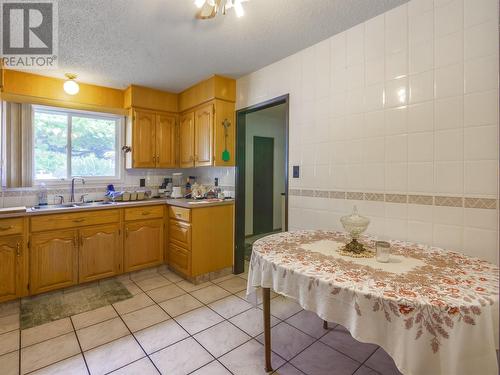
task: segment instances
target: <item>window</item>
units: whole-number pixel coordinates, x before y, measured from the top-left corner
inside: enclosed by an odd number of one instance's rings
[[[119,151],[120,145],[120,128],[121,118],[113,115],[107,115],[85,112],[67,111],[34,106],[33,113],[34,176],[35,180],[60,180],[69,179],[75,176],[81,176],[92,179],[113,178],[119,178],[120,155]]]

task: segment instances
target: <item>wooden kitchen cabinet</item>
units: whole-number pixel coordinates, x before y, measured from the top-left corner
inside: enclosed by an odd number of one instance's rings
[[[75,285],[78,281],[78,231],[75,229],[52,231],[31,234],[30,254],[30,292],[34,294]]]
[[[164,219],[158,219],[131,221],[125,223],[124,268],[124,272],[134,271],[163,263],[164,247]]]
[[[223,205],[188,209],[188,208],[169,206],[169,221],[168,254],[169,266],[177,272],[195,282],[197,277],[232,267],[233,263],[233,245],[234,241],[233,228],[234,205]]]
[[[155,150],[156,145],[155,134],[156,130],[155,127],[156,117],[154,112],[134,111],[133,117],[132,138],[132,148],[133,166],[136,168],[154,168],[156,155]]]
[[[206,104],[199,106],[192,110],[183,114],[180,120],[179,146],[180,152],[180,167],[184,168],[208,166],[235,166],[235,124],[234,103],[225,102],[220,100],[215,100]],[[226,149],[229,153],[229,160],[223,160],[222,154]],[[230,125],[226,130],[223,125],[226,121]]]
[[[22,277],[23,273],[22,260],[24,256],[24,240],[22,235],[15,236],[4,236],[0,237],[0,302],[16,298],[22,296]]]
[[[110,224],[91,227],[80,229],[79,234],[79,282],[82,283],[116,275],[120,273],[121,269],[122,258],[121,233],[119,224]]]
[[[177,123],[177,115],[145,110],[139,110],[133,109],[131,118],[127,123],[127,144],[130,148],[130,153],[126,153],[126,168],[172,168],[177,167]]]
[[[176,149],[176,117],[172,115],[158,114],[156,116],[155,131],[156,143],[155,147],[156,149],[156,155],[155,168],[168,168],[177,166]]]
[[[179,130],[179,164],[181,168],[188,168],[194,166],[194,148],[195,126],[194,124],[195,116],[194,112],[189,112],[184,114],[180,117]]]
[[[195,150],[194,163],[194,167],[207,166],[212,165],[213,159],[213,124],[214,118],[213,104],[209,104],[198,109],[195,113],[195,126],[194,149]]]
[[[194,111],[186,113],[181,117],[180,132],[180,149],[181,161],[180,166],[186,168],[193,167],[210,166],[213,162],[213,104],[209,104],[201,107]]]

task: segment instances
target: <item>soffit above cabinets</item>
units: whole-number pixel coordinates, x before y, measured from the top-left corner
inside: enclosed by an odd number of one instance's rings
[[[62,78],[65,72],[77,72],[80,81],[105,86],[124,89],[131,83],[141,86],[177,93],[216,72],[225,76],[236,78],[259,69],[399,5],[408,0],[253,0],[245,3],[245,16],[240,18],[234,17],[220,17],[207,21],[195,20],[196,8],[192,0],[153,0],[147,1],[125,0],[66,0],[58,2],[59,22],[59,47],[58,70],[37,71],[37,73]]]

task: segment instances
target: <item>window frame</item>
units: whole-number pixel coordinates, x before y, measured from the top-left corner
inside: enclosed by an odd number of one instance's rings
[[[124,116],[109,113],[80,110],[74,109],[53,107],[40,105],[32,105],[31,117],[32,129],[32,138],[33,150],[31,164],[32,162],[32,172],[33,186],[37,186],[43,183],[47,186],[65,185],[72,180],[73,177],[81,177],[85,178],[86,182],[92,184],[99,184],[111,182],[115,183],[123,181],[124,158],[121,151],[124,141]],[[72,117],[82,117],[98,119],[112,119],[116,121],[115,144],[115,176],[72,176],[71,156],[72,136]],[[36,176],[34,143],[35,145],[35,126],[34,121],[36,112],[55,113],[67,116],[68,121],[67,126],[67,164],[66,166],[67,174],[66,178],[44,179],[37,179]]]

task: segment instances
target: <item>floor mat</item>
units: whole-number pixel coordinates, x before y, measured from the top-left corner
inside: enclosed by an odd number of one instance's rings
[[[20,323],[21,329],[25,329],[29,328],[91,310],[118,302],[132,297],[132,295],[124,285],[120,281],[114,280],[105,280],[98,283],[78,286],[61,291],[56,291],[22,299],[21,304]]]

